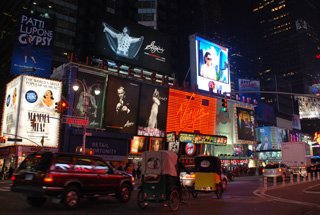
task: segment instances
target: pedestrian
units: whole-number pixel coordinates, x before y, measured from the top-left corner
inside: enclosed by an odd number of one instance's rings
[[[136,172],[137,173],[137,177],[139,180],[141,176],[141,172],[140,167],[139,165]]]

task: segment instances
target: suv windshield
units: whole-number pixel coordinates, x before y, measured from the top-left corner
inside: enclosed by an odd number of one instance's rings
[[[53,157],[52,153],[34,153],[36,154],[31,154],[26,157],[19,167],[19,170],[44,170],[49,168],[51,161],[52,155]]]
[[[279,164],[267,164],[265,167],[265,169],[268,169],[279,168]]]

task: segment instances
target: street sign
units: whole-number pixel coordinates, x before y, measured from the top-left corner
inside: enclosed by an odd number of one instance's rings
[[[81,125],[86,125],[88,124],[88,120],[79,119],[75,118],[62,118],[62,123],[70,124]]]

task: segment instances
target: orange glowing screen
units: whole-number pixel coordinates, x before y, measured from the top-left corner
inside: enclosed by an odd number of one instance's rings
[[[170,89],[169,92],[169,97],[167,119],[167,127],[166,131],[168,132],[177,131],[177,135],[179,131],[194,133],[195,131],[203,134],[214,135],[215,131],[216,111],[216,99],[214,98],[204,96],[178,90]]]

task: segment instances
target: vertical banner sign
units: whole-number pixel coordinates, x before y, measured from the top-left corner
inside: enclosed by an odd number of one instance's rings
[[[105,77],[103,76],[98,76],[78,71],[77,75],[77,79],[83,83],[83,85],[77,82],[79,85],[79,89],[75,92],[74,97],[74,109],[77,117],[84,117],[85,112],[84,91],[83,87],[85,87],[86,92],[88,101],[87,111],[89,114],[88,119],[88,123],[87,128],[100,128],[101,115],[102,105],[102,100],[104,95]],[[98,86],[101,92],[97,96],[94,92]]]
[[[110,132],[122,133],[135,135],[137,126],[138,99],[140,84],[133,81],[115,77],[109,76],[108,84],[107,89],[107,96],[105,116],[104,118],[105,122],[106,130]]]
[[[14,46],[11,70],[11,74],[19,75],[22,74],[29,74],[34,73],[34,75],[40,77],[49,78],[51,73],[52,55],[53,40],[55,23],[55,18],[50,17],[50,18],[46,15],[34,12],[32,14],[25,11],[20,16],[18,23],[18,28],[17,37]]]
[[[251,141],[255,141],[255,129],[254,114],[254,110],[251,110],[243,108],[238,107],[236,108],[237,120],[237,128],[238,140]]]
[[[167,113],[168,99],[168,89],[156,86],[144,84],[141,85],[140,98],[140,105],[138,125],[138,135],[147,136],[161,137],[165,137],[166,117]]]

